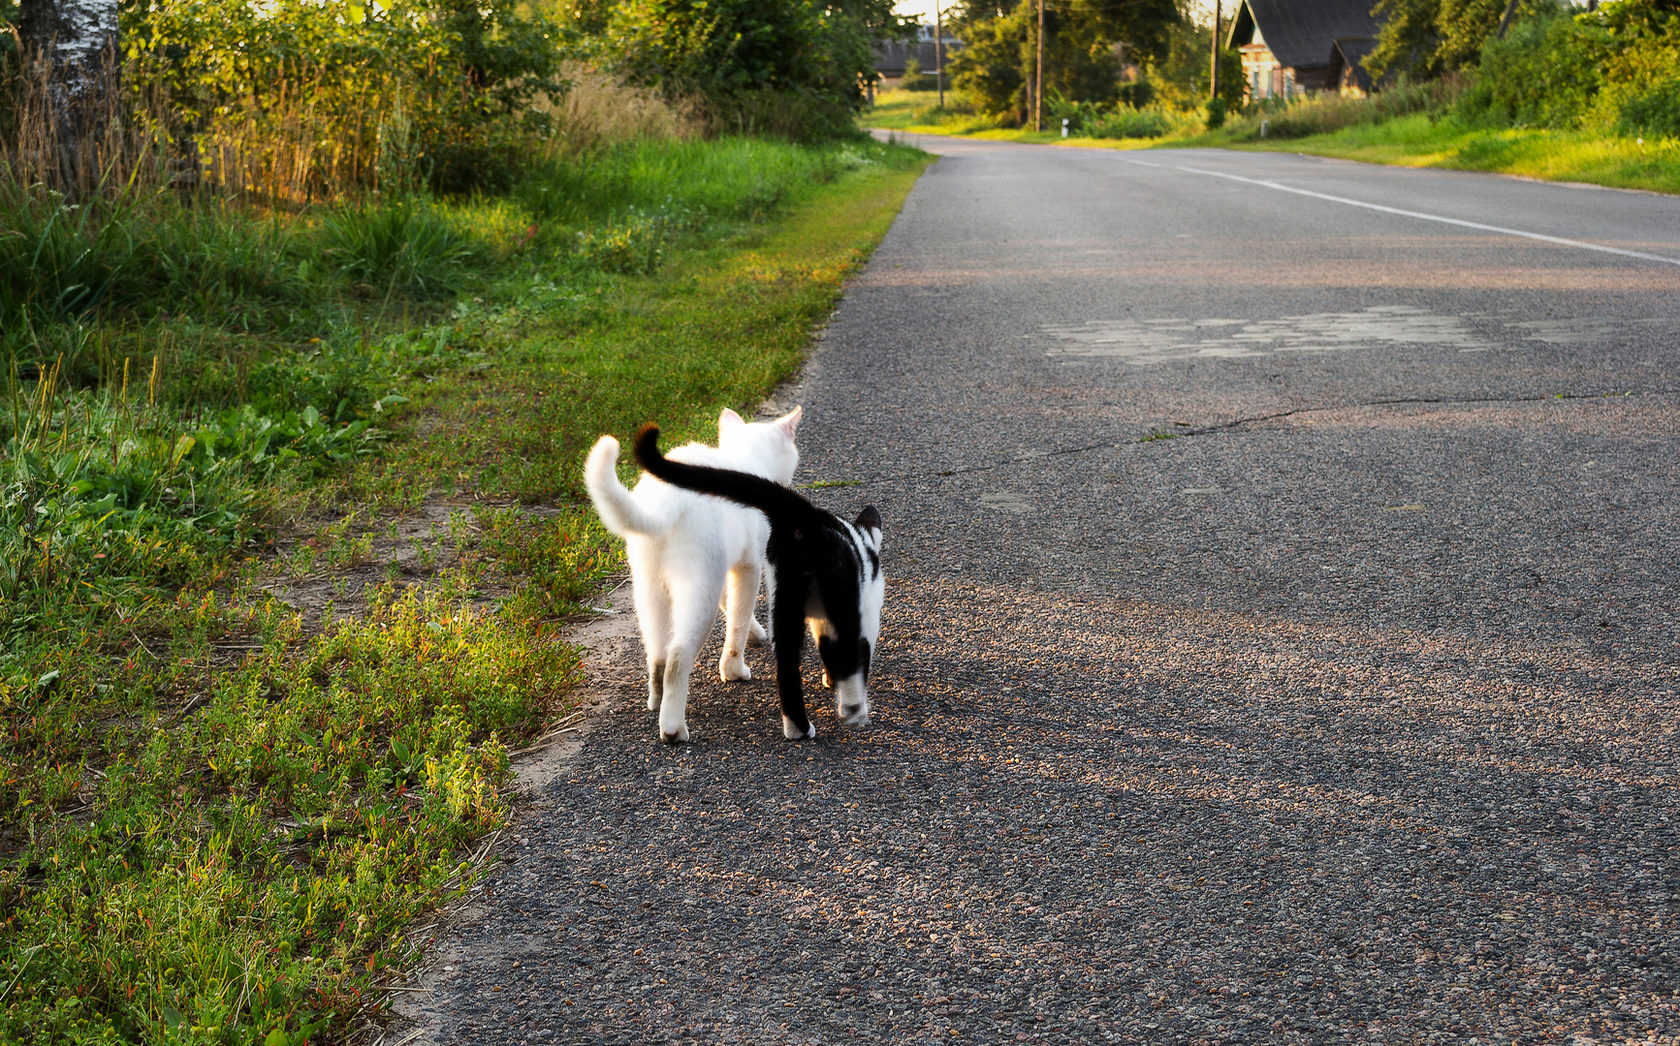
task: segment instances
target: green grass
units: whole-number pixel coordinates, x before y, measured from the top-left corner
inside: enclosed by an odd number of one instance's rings
[[[1680,139],[1639,140],[1585,132],[1536,129],[1471,129],[1451,119],[1434,120],[1420,114],[1280,142],[1229,141],[1231,147],[1297,152],[1391,165],[1484,171],[1555,181],[1567,181],[1680,194]]]
[[[658,419],[676,438],[706,437],[721,405],[747,409],[798,368],[812,328],[890,222],[926,157],[866,142],[819,148],[727,140],[624,146],[551,167],[507,196],[456,202],[399,200],[289,215],[134,196],[80,207],[16,187],[0,197],[0,254],[45,263],[0,269],[5,371],[0,419],[0,1041],[274,1043],[335,1041],[378,1010],[380,978],[412,953],[403,928],[462,886],[486,837],[509,818],[509,753],[566,711],[578,660],[557,629],[623,562],[592,516],[576,477],[594,437]],[[330,594],[303,612],[269,595],[314,587]],[[442,496],[452,500],[446,525],[413,526]]]
[[[895,90],[880,92],[876,105],[861,114],[860,123],[866,127],[913,134],[945,134],[986,140],[1130,150],[1149,147],[1165,136],[1181,136],[1201,128],[1200,117],[1151,108],[1139,111],[1120,109],[1108,112],[1095,122],[1089,133],[1076,131],[1063,139],[1059,120],[1047,109],[1043,118],[1044,131],[1035,131],[1028,127],[1011,127],[1006,120],[976,113],[962,92],[946,91],[947,103],[941,108],[932,94]]]
[[[1189,113],[1170,120],[1170,132],[1160,138],[1061,138],[1059,128],[1042,132],[1005,127],[968,109],[961,93],[949,92],[943,110],[924,92],[882,91],[876,106],[862,116],[864,126],[912,134],[947,134],[981,139],[1094,148],[1207,147],[1296,152],[1391,165],[1485,171],[1541,179],[1680,194],[1680,139],[1639,139],[1579,131],[1472,128],[1445,114],[1451,102],[1450,92],[1435,85],[1395,89],[1366,101],[1325,97],[1281,111],[1256,112],[1234,118],[1221,130],[1205,131],[1198,116]],[[1261,121],[1267,121],[1269,138],[1261,139]]]

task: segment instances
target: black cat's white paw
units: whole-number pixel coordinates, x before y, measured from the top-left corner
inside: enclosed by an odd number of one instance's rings
[[[800,740],[815,739],[817,732],[814,724],[808,724],[802,732],[788,717],[784,716],[783,720],[784,734],[785,738],[791,740]]]

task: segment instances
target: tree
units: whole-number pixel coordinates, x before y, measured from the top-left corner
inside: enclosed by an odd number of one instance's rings
[[[1147,67],[1148,78],[1160,100],[1178,109],[1187,110],[1200,108],[1208,99],[1212,26],[1187,19],[1171,31],[1165,57]],[[1220,48],[1219,95],[1230,110],[1240,108],[1244,101],[1245,87],[1240,55],[1232,49]],[[1229,16],[1221,19],[1228,29]]]
[[[35,136],[25,151],[36,165],[36,175],[73,194],[86,192],[98,184],[101,173],[100,151],[119,91],[117,0],[19,0],[17,27],[21,63],[14,117]]]
[[[1423,80],[1476,66],[1484,43],[1495,34],[1507,10],[1508,0],[1378,0],[1373,12],[1382,23],[1377,46],[1363,63],[1374,78],[1398,73]],[[1516,18],[1551,4],[1551,0],[1517,0]]]
[[[1044,0],[1043,96],[1106,104],[1119,97],[1122,46],[1127,60],[1145,66],[1164,60],[1169,52],[1172,32],[1186,18],[1175,0]],[[1037,0],[1020,0],[1009,9],[979,0],[970,0],[951,16],[952,29],[967,45],[950,60],[953,84],[967,90],[979,109],[996,114],[1013,114],[1018,120],[1028,108],[1026,96],[1037,68]]]
[[[867,85],[875,79],[871,41],[878,36],[902,35],[904,21],[891,13],[891,0],[629,0],[614,8],[609,31],[609,46],[621,71],[632,80],[657,87],[670,98],[701,100],[716,126],[740,120],[750,129],[774,129],[802,136],[836,132],[851,126],[851,114],[865,102]],[[749,117],[780,106],[786,118],[765,128]]]

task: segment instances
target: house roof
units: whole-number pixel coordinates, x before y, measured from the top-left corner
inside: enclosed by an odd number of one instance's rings
[[[1227,43],[1233,47],[1253,42],[1263,42],[1283,67],[1320,68],[1329,64],[1333,42],[1341,39],[1377,37],[1378,25],[1370,10],[1375,0],[1241,0]],[[1256,41],[1256,29],[1261,40]]]
[[[1343,69],[1351,69],[1357,86],[1366,91],[1371,91],[1374,82],[1363,66],[1364,59],[1376,47],[1377,39],[1369,37],[1343,38],[1334,41],[1330,64],[1333,75],[1339,77]]]

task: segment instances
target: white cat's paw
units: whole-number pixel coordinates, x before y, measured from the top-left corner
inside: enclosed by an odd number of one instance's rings
[[[865,704],[849,706],[842,705],[837,710],[840,721],[843,725],[850,727],[860,727],[868,725],[870,721],[869,705]]]
[[[661,741],[671,745],[688,742],[690,738],[690,732],[685,722],[672,732],[661,729]]]
[[[783,716],[784,735],[786,739],[793,740],[812,739],[816,737],[816,729],[814,724],[809,724],[803,732],[787,717]]]
[[[723,660],[720,664],[720,677],[724,682],[750,680],[752,676],[751,670],[742,657]]]
[[[768,634],[765,628],[753,617],[749,620],[747,645],[758,646],[763,645],[768,639]]]

